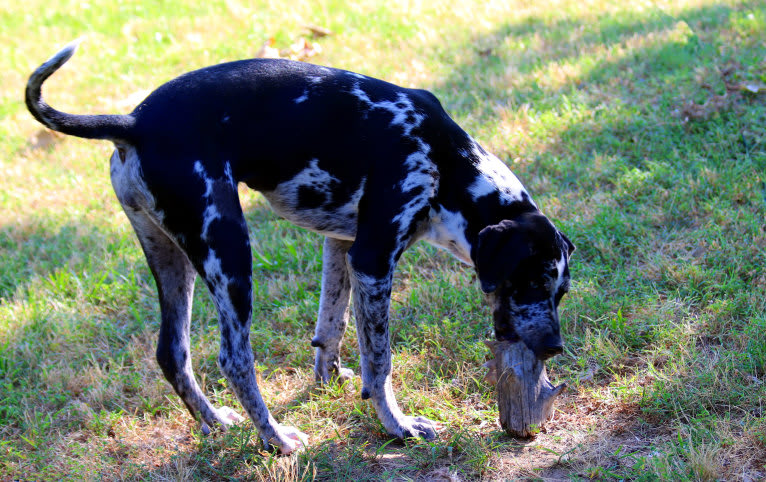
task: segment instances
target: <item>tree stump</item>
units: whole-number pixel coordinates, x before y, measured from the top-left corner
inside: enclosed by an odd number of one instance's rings
[[[495,358],[484,364],[490,369],[486,377],[487,381],[496,385],[500,422],[503,429],[511,436],[525,438],[532,436],[551,416],[555,399],[563,392],[567,385],[563,383],[556,388],[548,379],[544,363],[535,356],[522,341],[512,343],[507,341],[485,341]]]

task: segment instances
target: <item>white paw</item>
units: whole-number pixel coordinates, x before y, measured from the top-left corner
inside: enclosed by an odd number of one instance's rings
[[[226,406],[222,406],[215,411],[224,426],[227,427],[245,420],[241,415],[231,408]]]
[[[282,455],[288,455],[308,446],[308,436],[304,433],[294,427],[282,425],[277,425],[276,427],[277,437],[269,440],[266,444],[267,448],[273,447],[277,447],[279,451]]]
[[[315,370],[315,378],[318,383],[323,384],[336,383],[340,385],[354,377],[354,371],[348,368],[341,367],[336,372],[328,370],[320,370],[322,371]]]
[[[415,437],[420,437],[426,440],[432,440],[436,438],[437,432],[443,428],[442,425],[425,417],[420,416],[416,417],[405,416],[397,421],[399,426],[393,435],[403,439]]]
[[[215,420],[211,423],[215,426],[219,426],[222,430],[225,430],[232,425],[240,422],[246,420],[230,407],[224,406],[215,410]],[[211,433],[211,429],[210,424],[203,420],[200,425],[201,432],[206,436]]]

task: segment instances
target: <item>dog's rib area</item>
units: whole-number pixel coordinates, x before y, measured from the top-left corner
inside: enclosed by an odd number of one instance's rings
[[[355,236],[359,202],[364,192],[365,178],[362,178],[361,183],[344,203],[338,204],[336,198],[340,180],[320,167],[318,159],[312,159],[305,168],[292,178],[279,184],[274,190],[262,193],[269,202],[275,212],[299,226],[340,239],[352,240]]]

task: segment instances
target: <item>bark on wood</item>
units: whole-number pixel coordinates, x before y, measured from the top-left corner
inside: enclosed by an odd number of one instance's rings
[[[501,427],[511,436],[527,438],[533,435],[551,416],[555,399],[566,387],[565,382],[555,388],[548,378],[544,362],[537,359],[532,351],[521,341],[513,343],[506,341],[486,341],[495,358],[485,364],[489,369],[487,380],[496,385],[497,396]]]

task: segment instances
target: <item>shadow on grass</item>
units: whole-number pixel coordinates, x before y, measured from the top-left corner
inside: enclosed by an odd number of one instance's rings
[[[686,10],[672,17],[654,7],[630,14],[598,14],[593,20],[528,18],[502,27],[492,34],[476,40],[475,62],[460,66],[436,90],[448,91],[480,76],[479,92],[452,91],[449,103],[481,121],[496,122],[498,108],[526,112],[525,125],[534,130],[539,123],[546,124],[545,137],[527,144],[520,152],[501,152],[501,157],[522,157],[513,168],[547,212],[579,248],[573,259],[573,276],[617,296],[609,309],[615,311],[636,295],[653,297],[658,289],[669,297],[686,288],[662,276],[661,255],[704,265],[712,276],[728,268],[710,246],[718,244],[735,259],[740,258],[727,239],[739,237],[758,243],[765,208],[761,185],[766,166],[763,98],[729,91],[730,102],[720,109],[712,109],[706,119],[685,121],[682,112],[689,102],[698,104],[727,91],[724,80],[734,84],[763,74],[751,63],[763,50],[757,39],[736,37],[735,13],[748,9],[763,9],[756,1],[734,7],[711,5]],[[741,282],[691,290],[691,298],[726,297],[758,283],[758,266],[765,260],[761,249],[755,248],[734,267]],[[724,234],[716,226],[720,219],[735,220]],[[572,70],[561,74],[551,67],[570,65]],[[724,33],[740,43],[731,46],[720,34]],[[504,52],[508,45],[517,46],[519,51]],[[731,70],[725,80],[720,71]]]
[[[492,123],[499,108],[529,108],[528,126],[547,121],[554,133],[519,152],[500,152],[501,157],[522,157],[513,169],[578,248],[573,261],[573,283],[597,292],[578,296],[585,317],[567,329],[574,354],[587,348],[586,332],[605,332],[628,357],[651,351],[652,336],[639,335],[663,330],[652,326],[635,326],[639,339],[628,343],[603,323],[621,311],[633,323],[641,323],[645,303],[680,298],[690,313],[688,322],[698,331],[716,323],[705,307],[719,303],[732,303],[734,312],[723,314],[726,326],[707,335],[714,345],[735,346],[736,337],[763,306],[756,293],[763,291],[760,266],[766,263],[762,234],[765,206],[761,184],[766,168],[764,98],[729,92],[731,102],[701,119],[684,120],[683,109],[690,101],[698,105],[727,91],[721,71],[735,69],[727,81],[757,80],[764,74],[752,62],[762,57],[763,47],[756,39],[737,39],[733,17],[740,10],[764,8],[754,1],[735,7],[713,5],[686,10],[673,18],[657,10],[617,17],[610,14],[599,15],[593,22],[531,18],[502,27],[487,37],[476,39],[476,62],[456,67],[452,76],[434,88],[448,93],[449,103],[465,116]],[[716,396],[692,409],[695,413],[730,412],[729,397]],[[576,73],[548,83],[543,76],[561,63],[571,65]],[[643,403],[658,403],[668,394],[650,386]],[[763,398],[733,394],[732,398],[753,408]],[[480,77],[482,85],[475,91],[453,88]],[[509,55],[501,51],[507,44],[533,46]],[[701,383],[696,375],[678,379],[678,386]],[[732,390],[757,389],[755,382],[725,387]],[[666,334],[656,342],[660,348],[673,337]],[[722,385],[707,381],[703,391]],[[678,407],[665,415],[675,418]],[[706,284],[700,278],[721,280]],[[732,36],[728,40],[718,36],[721,32]]]
[[[83,258],[93,255],[94,248],[105,243],[104,238],[109,235],[87,226],[69,224],[61,226],[51,226],[46,219],[29,219],[23,225],[15,224],[0,227],[0,252],[2,268],[0,272],[0,300],[10,299],[16,294],[18,289],[26,285],[32,277],[45,277],[63,267],[80,268],[89,262]]]
[[[249,426],[236,428],[224,434],[217,434],[177,450],[175,454],[157,462],[153,468],[133,467],[129,473],[131,479],[154,480],[185,473],[197,478],[214,478],[241,477],[260,480],[372,480],[397,478],[420,480],[474,480],[512,473],[517,477],[567,478],[574,474],[589,477],[588,465],[594,466],[611,476],[640,476],[645,468],[645,461],[656,449],[652,444],[661,436],[667,436],[669,429],[648,426],[635,412],[636,406],[612,410],[608,403],[571,394],[560,403],[569,411],[576,404],[584,405],[580,416],[562,419],[561,413],[546,432],[530,440],[520,440],[509,437],[497,429],[482,432],[460,429],[444,432],[434,442],[390,440],[375,422],[359,419],[349,435],[335,435],[326,440],[313,439],[308,448],[297,457],[277,457],[261,450],[257,433]],[[298,397],[312,398],[310,394],[305,393]]]

